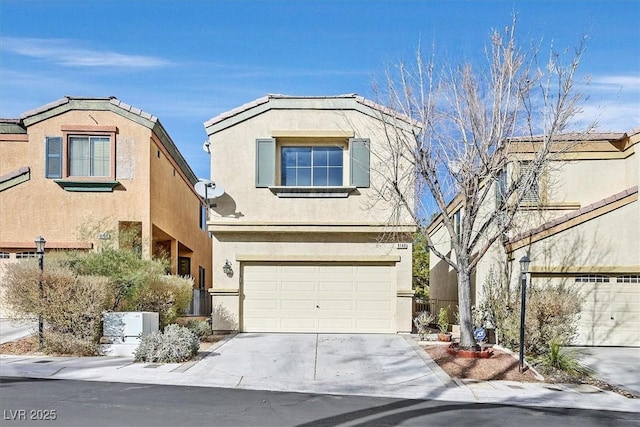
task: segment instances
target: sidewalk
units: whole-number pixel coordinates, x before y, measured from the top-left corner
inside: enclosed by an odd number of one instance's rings
[[[497,381],[487,381],[453,380],[421,349],[413,338],[405,337],[408,344],[424,362],[424,375],[414,374],[399,382],[374,384],[351,379],[326,376],[319,380],[312,378],[295,378],[284,372],[277,377],[264,377],[257,366],[241,373],[222,368],[224,359],[224,347],[234,336],[230,336],[203,351],[197,360],[179,364],[134,363],[132,358],[114,357],[64,357],[0,355],[0,375],[5,376],[133,383],[232,388],[345,395],[359,395],[408,399],[421,399],[479,403],[501,403],[510,405],[610,410],[640,413],[640,399],[629,399],[615,393],[601,390],[588,385],[567,385]]]

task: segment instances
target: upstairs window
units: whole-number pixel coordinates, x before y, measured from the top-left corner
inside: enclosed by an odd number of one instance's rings
[[[111,142],[110,137],[100,136],[70,136],[68,144],[69,162],[69,176],[106,177],[110,176],[110,164]]]
[[[539,181],[530,179],[530,171],[533,167],[530,161],[524,161],[520,163],[520,175],[522,179],[522,183],[520,187],[524,193],[522,200],[523,203],[536,203],[540,202],[540,190]]]
[[[330,138],[334,141],[319,141],[315,138],[265,138],[256,140],[256,187],[261,188],[280,186],[277,188],[296,187],[318,187],[321,192],[320,187],[350,187],[366,188],[370,187],[370,140],[363,138]]]
[[[46,160],[45,171],[45,177],[52,179],[61,179],[81,177],[98,178],[102,181],[106,178],[115,179],[115,149],[117,129],[115,126],[66,126],[62,127],[62,136],[47,136],[45,142],[45,156]]]
[[[281,185],[286,186],[343,186],[343,149],[340,147],[326,146],[309,146],[305,147],[287,146],[281,148]]]

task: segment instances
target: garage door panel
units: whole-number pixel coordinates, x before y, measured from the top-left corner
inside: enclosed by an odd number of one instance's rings
[[[256,332],[395,332],[395,274],[392,266],[328,265],[295,265],[285,264],[253,265],[243,265],[243,287],[244,297],[242,330]],[[268,300],[272,303],[255,304],[255,300]],[[266,289],[260,283],[264,279],[269,283]],[[271,319],[261,325],[261,318]],[[272,322],[274,315],[277,321]]]
[[[285,311],[314,311],[316,308],[314,302],[309,300],[305,298],[301,298],[295,299],[288,296],[287,299],[280,300],[281,305],[281,309]]]
[[[281,290],[284,292],[308,292],[315,293],[316,285],[315,281],[303,280],[305,281],[300,280],[296,281],[281,281]]]
[[[578,326],[579,335],[575,341],[575,345],[640,346],[640,294],[640,285],[632,283],[617,283],[613,276],[608,283],[593,283],[575,284],[584,297],[581,316]]]
[[[332,300],[322,299],[324,300],[318,300],[317,306],[321,307],[319,310],[323,312],[329,311],[333,311],[337,310],[351,312],[355,309],[355,303],[351,300]]]
[[[318,284],[318,291],[321,293],[325,292],[329,293],[340,292],[351,292],[355,291],[355,284],[351,281],[339,281],[335,282],[321,281]]]

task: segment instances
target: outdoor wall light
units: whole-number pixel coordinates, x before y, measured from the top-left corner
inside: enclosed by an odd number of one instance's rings
[[[233,274],[233,270],[230,261],[227,259],[223,267],[223,272],[229,277],[231,277]]]
[[[44,305],[43,280],[42,281],[44,262],[44,252],[46,241],[42,236],[38,236],[35,240],[36,252],[38,259],[40,274],[38,286],[39,296],[39,301],[40,305],[38,317],[38,328],[39,350],[43,352],[44,344],[44,329],[43,318],[42,313]]]

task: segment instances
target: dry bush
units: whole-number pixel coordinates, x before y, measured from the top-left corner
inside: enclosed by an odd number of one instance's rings
[[[96,344],[99,339],[102,314],[106,306],[110,289],[110,283],[106,278],[95,276],[78,276],[66,267],[54,262],[48,263],[41,276],[37,263],[33,259],[8,265],[4,280],[6,291],[4,300],[16,319],[22,320],[31,319],[41,315],[46,329],[45,339],[46,351],[69,354],[96,354],[98,349]],[[40,297],[39,284],[40,277],[42,277],[42,301]]]
[[[570,344],[575,337],[583,299],[575,288],[561,284],[530,285],[527,290],[525,321],[525,350],[527,354],[538,355],[546,353],[552,341],[558,341],[565,345]],[[500,344],[513,350],[517,350],[519,346],[521,295],[519,291],[512,291],[493,268],[489,273],[483,288],[484,294],[484,299],[480,305],[480,309],[486,321],[496,328]]]

